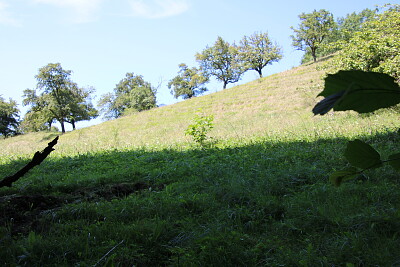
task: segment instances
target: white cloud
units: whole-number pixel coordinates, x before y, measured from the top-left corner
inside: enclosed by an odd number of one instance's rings
[[[146,0],[148,1],[140,0],[130,0],[130,4],[132,11],[132,15],[138,17],[153,19],[163,18],[177,15],[181,14],[185,12],[189,9],[189,5],[187,0]]]
[[[8,6],[6,3],[2,2],[0,2],[0,24],[15,26],[20,26],[20,22],[16,19],[13,16],[8,10]]]
[[[72,20],[76,23],[80,23],[89,22],[94,20],[96,16],[96,12],[99,8],[100,5],[103,0],[33,0],[34,3],[44,4],[48,4],[63,8],[69,8],[73,10],[73,16]]]

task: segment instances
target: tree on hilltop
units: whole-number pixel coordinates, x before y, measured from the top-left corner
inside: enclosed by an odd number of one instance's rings
[[[103,95],[100,99],[98,103],[105,118],[108,119],[117,118],[131,111],[139,112],[156,107],[156,88],[152,87],[150,83],[144,80],[141,75],[134,75],[134,73],[126,73],[126,77],[119,82],[114,89],[114,93],[108,93]]]
[[[35,126],[47,123],[51,126],[52,122],[56,121],[60,122],[62,133],[65,133],[65,123],[71,123],[74,130],[76,121],[87,120],[97,117],[97,112],[93,107],[90,101],[90,94],[94,91],[93,89],[87,90],[78,87],[70,78],[72,71],[63,69],[59,63],[51,63],[39,69],[39,73],[35,77],[37,80],[37,89],[25,89],[23,104],[32,106],[27,115],[25,120],[35,119]],[[39,96],[36,91],[40,92]]]
[[[239,49],[241,60],[242,60],[246,70],[253,70],[257,71],[260,77],[262,77],[262,69],[269,64],[278,61],[282,58],[282,50],[277,44],[273,44],[268,35],[268,33],[255,33],[250,36],[244,36],[240,43]]]
[[[317,51],[320,47],[324,40],[330,35],[331,35],[336,26],[332,13],[329,12],[323,9],[322,9],[318,11],[315,10],[311,13],[303,13],[299,15],[301,22],[299,25],[298,29],[291,27],[295,34],[296,35],[290,35],[293,41],[292,45],[299,50],[306,51],[309,49],[315,63],[317,56]]]
[[[168,84],[168,87],[171,91],[175,98],[181,96],[185,99],[189,99],[196,96],[201,94],[208,89],[203,85],[208,82],[208,77],[204,76],[200,71],[200,70],[194,67],[190,68],[185,64],[183,63],[179,65],[180,69],[178,75],[171,80]]]
[[[227,84],[232,83],[238,82],[245,70],[240,59],[238,48],[234,45],[232,45],[225,41],[219,36],[214,45],[205,49],[200,53],[196,53],[196,59],[200,66],[201,71],[203,71],[207,77],[211,76],[215,76],[215,78],[223,83],[223,89],[226,89]]]

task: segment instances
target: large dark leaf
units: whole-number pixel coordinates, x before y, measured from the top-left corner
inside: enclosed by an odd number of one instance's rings
[[[313,109],[312,111],[315,115],[319,114],[320,115],[324,115],[332,109],[333,107],[342,96],[344,95],[345,91],[342,91],[329,96],[328,96],[324,99],[318,103],[316,105]]]
[[[357,169],[354,167],[350,167],[343,170],[337,171],[336,171],[330,175],[329,180],[336,186],[340,186],[343,181],[345,181],[356,178],[359,173]]]
[[[400,171],[400,153],[395,153],[397,154],[393,154],[389,156],[389,161],[390,159],[389,163],[392,167],[398,171]]]
[[[375,168],[382,166],[382,162],[379,153],[373,148],[369,145],[362,141],[358,139],[353,141],[349,141],[347,147],[345,151],[345,156],[349,163],[354,166],[362,169]]]
[[[340,71],[335,74],[329,74],[325,79],[325,89],[318,95],[326,97],[314,107],[313,112],[316,116],[317,114],[324,115],[332,108],[336,111],[354,110],[360,113],[365,113],[374,111],[381,108],[386,108],[400,103],[400,86],[395,82],[394,78],[386,74],[373,72],[353,71]]]

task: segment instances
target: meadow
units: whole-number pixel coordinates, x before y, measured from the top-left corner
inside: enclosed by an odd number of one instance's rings
[[[340,187],[335,187],[328,182],[329,173],[347,166],[343,153],[348,141],[358,138],[370,144],[384,157],[399,149],[399,115],[397,109],[381,110],[369,115],[359,115],[353,112],[331,113],[325,116],[313,116],[311,110],[319,99],[315,97],[322,89],[324,72],[320,63],[305,65],[215,93],[124,117],[62,135],[54,151],[46,160],[9,188],[0,188],[0,264],[6,266],[400,266],[400,176],[389,166],[368,171],[355,180],[346,182]],[[58,133],[41,132],[0,140],[0,178],[13,174],[31,159],[35,151],[43,149]],[[210,140],[206,147],[199,146],[183,133],[200,107],[204,114],[214,116],[214,128],[209,134]]]

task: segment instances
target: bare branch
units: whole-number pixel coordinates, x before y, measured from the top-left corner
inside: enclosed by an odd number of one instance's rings
[[[46,148],[41,152],[37,151],[34,155],[31,161],[20,170],[18,172],[11,176],[6,177],[1,181],[0,182],[0,188],[6,186],[11,187],[12,183],[16,182],[17,180],[26,174],[29,170],[33,168],[37,165],[40,165],[43,160],[55,149],[53,148],[57,143],[59,136],[57,136],[54,140],[50,142]]]

